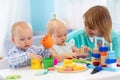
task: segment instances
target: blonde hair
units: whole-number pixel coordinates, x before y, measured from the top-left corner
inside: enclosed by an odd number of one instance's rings
[[[20,22],[16,22],[15,25],[14,23],[11,29],[11,36],[14,36],[16,31],[16,29],[20,28],[21,29],[26,29],[30,28],[32,31],[32,27],[29,23],[22,21],[18,21]]]
[[[66,26],[64,22],[58,19],[54,18],[55,19],[50,20],[47,25],[47,29],[45,30],[47,30],[47,34],[51,34],[49,35],[52,36],[56,30],[57,29],[62,28],[60,27],[65,27],[66,29]]]
[[[110,38],[112,27],[112,22],[109,12],[107,8],[103,6],[95,6],[91,8],[84,14],[83,18],[84,16],[84,22],[85,26],[92,27],[93,28],[97,28],[102,35],[105,39],[106,40],[107,40],[109,44],[111,42]]]

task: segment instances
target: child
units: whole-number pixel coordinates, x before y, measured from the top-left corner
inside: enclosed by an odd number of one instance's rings
[[[13,42],[15,46],[12,48],[7,56],[8,62],[11,68],[19,68],[27,66],[30,66],[30,59],[35,59],[42,60],[42,58],[47,57],[49,57],[50,53],[49,55],[49,50],[47,49],[38,47],[32,46],[32,30],[30,24],[20,21],[22,22],[16,22],[13,26],[11,30],[12,42]]]
[[[55,18],[55,19],[50,20],[47,25],[47,34],[51,34],[50,35],[54,41],[55,45],[54,44],[54,48],[51,49],[51,56],[58,59],[58,61],[62,61],[67,58],[72,58],[77,56],[79,52],[79,50],[71,43],[67,43],[66,40],[67,36],[67,32],[66,25],[65,26],[64,22],[61,21]]]
[[[103,37],[109,44],[112,43],[113,45],[113,49],[115,52],[117,58],[120,58],[120,41],[119,43],[120,39],[120,35],[117,33],[113,31],[112,30],[112,22],[109,12],[107,8],[103,6],[95,6],[91,8],[84,14],[83,18],[84,16],[84,20],[85,30],[81,30],[79,29],[74,31],[69,34],[68,35],[68,41],[72,39],[74,39],[75,43],[75,47],[76,45],[79,49],[81,46],[82,45],[84,45],[89,47],[93,49],[95,47],[93,41],[94,41],[93,38],[95,36]],[[89,56],[90,58],[92,57],[90,56]],[[91,53],[90,54],[91,56]],[[119,62],[120,64],[120,61]]]

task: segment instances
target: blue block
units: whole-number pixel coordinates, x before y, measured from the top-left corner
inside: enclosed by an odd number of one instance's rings
[[[100,58],[100,54],[99,53],[95,54],[94,53],[91,55],[95,58]]]
[[[100,53],[101,52],[105,52],[108,51],[108,47],[106,46],[102,47],[101,45],[99,48]]]
[[[116,59],[106,59],[106,64],[109,64],[117,62],[116,61]]]

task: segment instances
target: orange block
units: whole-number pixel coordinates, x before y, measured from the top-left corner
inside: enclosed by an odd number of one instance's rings
[[[100,52],[100,55],[103,56],[107,56],[107,52]]]
[[[54,45],[54,41],[49,34],[44,37],[43,38],[41,41],[41,43],[44,47],[48,49],[52,47]]]

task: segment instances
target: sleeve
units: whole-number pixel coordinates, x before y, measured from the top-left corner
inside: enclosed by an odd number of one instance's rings
[[[67,42],[71,41],[69,40],[74,40],[74,45],[78,48],[80,48],[82,44],[81,34],[82,36],[82,34],[77,31],[74,31],[70,33],[67,35]]]
[[[39,53],[38,51],[39,55],[40,55],[44,58],[50,57],[50,49],[46,49],[45,47],[39,47]]]
[[[112,39],[113,50],[114,50],[117,58],[120,58],[120,35],[116,36],[116,37]]]
[[[16,51],[10,51],[10,52],[7,57],[7,58],[10,68],[15,69],[16,68],[20,68],[28,66],[30,66],[30,60],[29,53],[25,52],[22,52],[18,54]]]
[[[72,46],[76,45],[75,44],[75,43],[74,39],[71,39],[68,43]]]

